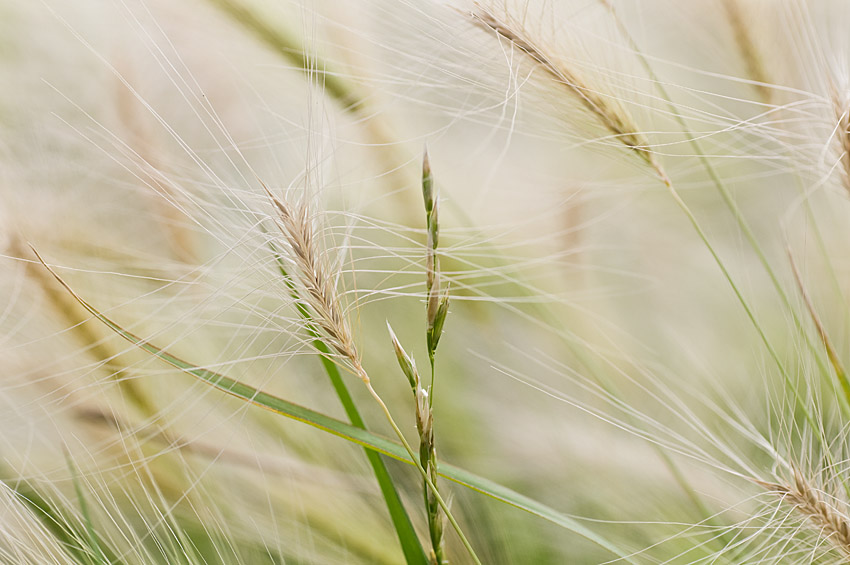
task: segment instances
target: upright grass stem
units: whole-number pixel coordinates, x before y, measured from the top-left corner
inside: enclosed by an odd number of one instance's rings
[[[635,121],[614,97],[601,94],[599,89],[591,87],[562,61],[548,52],[524,32],[522,24],[506,18],[502,20],[478,3],[471,15],[473,22],[506,40],[542,67],[569,95],[578,99],[588,112],[597,118],[600,124],[651,168],[670,193],[676,203],[685,214],[701,241],[706,247],[736,296],[776,365],[786,385],[792,392],[795,403],[813,429],[820,430],[780,358],[748,303],[696,217],[681,197],[665,170],[649,147],[649,140],[641,131]],[[676,478],[681,476],[669,457],[662,456]],[[695,501],[700,499],[689,487],[686,491]],[[826,444],[823,434],[819,432],[818,437],[822,446]],[[730,196],[727,201],[737,212],[737,208]],[[696,506],[704,513],[704,506],[699,502]],[[710,173],[717,179],[716,173],[711,169]],[[738,210],[738,217],[743,223],[743,218]],[[758,246],[753,235],[752,242]],[[607,1],[601,0],[607,7]]]
[[[431,376],[429,391],[427,396],[419,383],[419,377],[415,370],[414,396],[417,408],[417,426],[420,436],[420,459],[423,466],[430,474],[433,484],[437,485],[437,462],[436,447],[433,426],[433,404],[435,395],[434,388],[436,379],[435,366],[436,351],[441,337],[449,306],[449,287],[442,291],[441,282],[440,260],[437,252],[439,237],[439,194],[433,179],[427,148],[423,154],[422,175],[422,188],[426,219],[426,340]],[[443,563],[442,535],[443,520],[435,500],[436,492],[432,492],[425,484],[424,492],[435,564]]]
[[[621,34],[637,57],[680,127],[684,136],[728,208],[770,279],[783,305],[791,315],[796,328],[803,337],[817,364],[822,375],[829,380],[829,372],[808,333],[803,327],[802,322],[791,302],[775,271],[769,262],[746,218],[726,185],[704,152],[699,142],[690,131],[686,121],[636,41],[626,27],[609,1],[599,0],[609,10]],[[751,311],[745,300],[713,249],[712,254],[729,282],[733,287],[735,293],[747,313],[776,363],[780,366],[780,370],[787,384],[789,379],[785,370]],[[697,221],[691,212],[687,209],[685,212],[692,224]],[[675,197],[680,207],[688,207],[680,197]],[[850,396],[844,395],[845,410],[850,404]],[[794,385],[792,392],[799,403],[799,395]],[[700,237],[707,243],[707,239],[701,233]],[[808,415],[808,409],[803,411]],[[672,189],[672,183],[668,188]]]
[[[311,338],[313,347],[319,352],[322,365],[352,425],[366,431],[366,426],[337,366],[331,358],[331,351],[322,340],[320,332],[313,324],[309,309],[299,301],[297,289],[279,252],[271,241],[269,245],[278,264],[279,270],[301,317],[306,323],[306,331]],[[364,448],[365,454],[372,468],[383,496],[408,565],[417,564],[426,565],[427,558],[384,462],[379,454],[372,450]]]
[[[411,387],[414,399],[416,423],[417,431],[420,439],[419,450],[419,462],[431,479],[433,485],[438,485],[437,459],[433,423],[433,414],[429,401],[429,395],[422,386],[420,375],[413,360],[403,348],[388,322],[388,329],[397,360]],[[429,529],[432,545],[432,562],[436,565],[440,565],[445,562],[442,544],[443,520],[435,495],[428,483],[424,481],[423,486],[424,501],[428,518]]]
[[[335,351],[351,370],[367,387],[370,393],[380,405],[391,426],[421,473],[426,484],[426,503],[431,500],[430,493],[443,510],[475,562],[479,563],[477,556],[437,490],[436,481],[436,461],[432,434],[429,451],[419,454],[426,459],[425,465],[417,459],[385,404],[372,386],[368,375],[364,368],[334,283],[327,270],[306,206],[294,209],[273,194],[265,185],[261,183],[278,213],[278,225],[291,251],[291,260],[295,267],[294,279],[298,281],[291,289],[304,309],[310,321],[308,326],[327,347]],[[435,542],[434,559],[438,563],[442,563],[442,550],[440,544],[442,533],[436,525],[439,521],[439,513],[429,504],[429,529]],[[431,431],[430,410],[427,410],[428,420],[419,419],[420,432],[424,424]],[[428,466],[433,466],[433,472],[428,471]]]

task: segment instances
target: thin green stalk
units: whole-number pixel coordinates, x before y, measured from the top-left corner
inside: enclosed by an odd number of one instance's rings
[[[429,406],[433,406],[434,389],[435,379],[435,355],[429,355],[430,376],[429,397]]]
[[[418,460],[405,437],[395,422],[387,406],[368,381],[367,384],[367,389],[382,409],[388,421],[405,449],[439,504],[470,556],[476,564],[481,565],[481,562],[475,552],[438,490],[436,486]]]
[[[751,308],[720,257],[693,213],[681,197],[663,170],[657,169],[660,179],[668,189],[675,202],[685,214],[692,226],[720,269],[746,313],[780,372],[786,384],[792,392],[797,406],[803,413],[806,419],[814,430],[819,430],[812,415],[800,396],[798,389],[791,379],[777,352],[773,347]],[[825,444],[821,434],[817,434],[824,446]]]
[[[386,467],[380,455],[374,451],[364,447],[365,454],[372,468],[389,512],[407,563],[411,564],[428,565],[428,559]],[[312,344],[320,354],[320,360],[345,411],[352,425],[363,430],[367,428],[341,375],[338,367],[330,357],[331,352],[327,346],[320,338],[320,334],[313,324],[309,311],[298,299],[297,290],[285,267],[281,256],[273,243],[269,242],[280,272],[293,298],[300,316],[307,322],[306,330],[312,339]]]
[[[110,562],[105,555],[97,536],[84,494],[82,489],[76,469],[69,455],[66,452],[66,460],[71,471],[73,484],[80,508],[84,525],[90,548],[94,555],[96,561],[102,565],[108,565]]]
[[[407,464],[417,465],[415,457],[411,458],[409,451],[389,440],[304,407],[274,396],[218,373],[193,365],[134,335],[104,315],[74,292],[36,253],[42,263],[74,298],[95,317],[119,336],[148,353],[210,386],[246,402],[280,415],[306,424]],[[635,559],[628,553],[586,528],[573,518],[499,484],[452,465],[441,463],[438,467],[441,476],[507,504],[542,518],[586,538],[616,555],[625,562],[636,564]]]
[[[702,149],[700,143],[692,134],[684,118],[646,57],[629,31],[619,17],[611,3],[606,0],[600,0],[610,11],[620,32],[638,58],[643,68],[654,84],[671,113],[679,124],[686,139],[739,226],[741,230],[769,277],[783,304],[791,315],[796,327],[812,353],[822,375],[829,379],[829,371],[824,363],[820,353],[802,323],[775,271],[771,266],[755,235],[731,193]],[[850,396],[845,395],[844,400],[850,406]],[[794,390],[795,398],[798,393]]]

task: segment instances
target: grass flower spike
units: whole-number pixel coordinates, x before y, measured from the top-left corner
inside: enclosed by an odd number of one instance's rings
[[[388,322],[388,329],[398,362],[403,372],[408,378],[414,396],[416,428],[420,439],[419,454],[419,462],[427,472],[432,484],[436,485],[438,481],[436,449],[433,426],[433,414],[430,406],[428,393],[422,386],[421,380],[414,362],[402,347],[397,337]],[[444,518],[434,493],[426,482],[423,489],[428,520],[432,551],[431,556],[432,562],[437,565],[446,563],[443,545],[443,527]]]

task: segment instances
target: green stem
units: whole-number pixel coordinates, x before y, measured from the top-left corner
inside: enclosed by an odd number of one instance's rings
[[[432,352],[429,355],[430,371],[431,375],[429,390],[429,396],[428,400],[429,404],[429,410],[433,405],[434,392],[435,378],[435,356]]]
[[[374,389],[369,381],[364,380],[367,388],[372,396],[380,406],[391,426],[416,467],[422,476],[425,482],[432,491],[438,503],[443,510],[452,526],[458,535],[462,543],[475,563],[481,565],[480,561],[471,545],[437,489],[436,486],[422,466],[400,429],[394,420],[388,408],[384,402]]]
[[[660,177],[676,203],[685,214],[701,240],[710,253],[723,274],[746,313],[780,372],[786,384],[792,392],[798,409],[802,411],[806,419],[814,430],[819,430],[812,415],[804,403],[796,386],[791,379],[784,365],[769,340],[761,325],[717,252],[713,246],[693,213],[681,197],[670,180],[662,170],[656,169]],[[818,434],[821,443],[825,446],[825,438]]]
[[[822,375],[829,379],[830,372],[823,360],[819,350],[812,341],[809,332],[805,331],[801,321],[788,296],[781,284],[775,271],[771,266],[756,237],[739,207],[721,178],[702,149],[700,144],[690,131],[684,118],[646,57],[610,3],[602,1],[610,11],[620,32],[626,40],[657,89],[669,110],[679,124],[686,139],[742,231],[744,235],[770,279],[784,306],[791,315],[797,329],[803,337],[817,364]],[[850,407],[850,396],[845,395],[844,400]]]
[[[365,454],[374,473],[398,537],[406,562],[410,565],[416,564],[427,565],[428,559],[381,456],[374,451],[364,447]],[[317,328],[313,325],[309,310],[298,300],[297,289],[289,276],[280,254],[272,242],[268,242],[276,260],[280,271],[293,299],[300,316],[305,320],[307,333],[313,338],[312,344],[320,354],[320,360],[326,372],[351,424],[366,431],[366,426],[346,385],[337,366],[330,357],[331,352],[321,339]]]

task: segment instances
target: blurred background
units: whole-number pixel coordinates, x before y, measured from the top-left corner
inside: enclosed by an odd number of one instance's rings
[[[0,562],[17,563],[404,563],[404,557],[362,447],[224,394],[134,347],[86,312],[36,259],[31,247],[83,298],[132,333],[188,361],[335,418],[347,419],[268,245],[284,246],[263,184],[280,197],[307,204],[372,382],[411,441],[417,437],[410,388],[394,357],[387,321],[425,374],[425,221],[420,178],[425,146],[440,199],[440,257],[452,304],[440,344],[433,404],[438,457],[547,505],[623,550],[620,556],[583,534],[449,481],[440,486],[483,563],[840,563],[845,555],[765,486],[798,468],[809,475],[844,518],[847,411],[837,372],[848,355],[847,109],[850,105],[845,3],[786,0],[612,1],[500,0],[482,4],[510,21],[572,75],[633,118],[673,185],[673,191],[544,65],[472,16],[482,5],[459,1],[355,0],[80,0],[76,2],[0,0],[0,480]],[[407,464],[386,463],[424,545],[428,535],[419,477]],[[393,432],[356,376],[343,375],[370,430],[390,438]],[[447,526],[449,562],[472,562]]]

